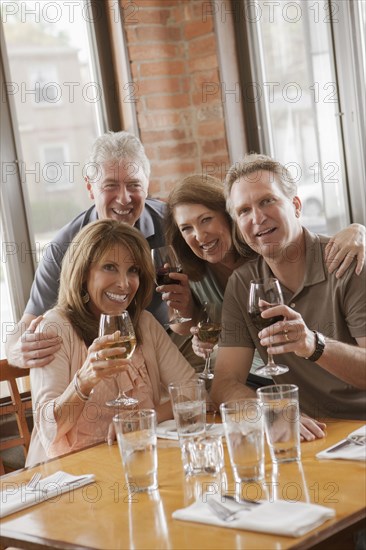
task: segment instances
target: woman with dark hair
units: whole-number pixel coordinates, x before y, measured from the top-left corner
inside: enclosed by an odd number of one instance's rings
[[[196,326],[203,301],[222,303],[227,281],[234,270],[255,254],[239,236],[230,216],[226,209],[226,203],[222,183],[214,177],[195,174],[186,178],[173,188],[167,200],[166,231],[167,242],[173,245],[181,263],[183,273],[171,273],[170,277],[180,283],[176,285],[166,285],[158,288],[169,307],[179,310],[182,316],[192,318],[192,322],[171,326],[172,330],[181,334],[196,333]],[[349,265],[354,256],[359,256],[355,272],[360,273],[363,265],[365,228],[358,224],[354,224],[336,235],[330,242],[327,251],[328,270],[333,271],[338,267],[337,277],[342,275]],[[194,351],[203,358],[212,347],[212,344],[200,342],[196,336],[192,342]],[[337,249],[337,254],[332,253]]]
[[[118,377],[120,386],[128,395],[137,399],[139,408],[156,408],[159,422],[173,417],[167,390],[168,383],[194,379],[195,373],[170,339],[163,328],[145,308],[150,303],[155,275],[147,242],[140,232],[129,225],[110,219],[106,219],[88,224],[73,240],[62,263],[60,287],[57,305],[45,315],[37,330],[46,331],[51,327],[55,328],[62,337],[62,345],[51,363],[45,367],[30,370],[35,423],[27,461],[27,465],[66,453],[106,439],[110,422],[115,411],[105,403],[116,396],[116,386],[114,378]],[[99,316],[103,313],[118,314],[128,310],[133,323],[138,346],[130,359],[114,358],[116,352],[123,353],[125,348],[108,348],[105,344],[113,340],[114,335],[98,337]]]

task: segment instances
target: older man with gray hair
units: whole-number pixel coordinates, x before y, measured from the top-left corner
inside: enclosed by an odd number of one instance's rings
[[[324,249],[329,239],[312,233],[301,225],[301,202],[297,194],[296,185],[287,169],[279,163],[264,155],[250,154],[230,169],[226,179],[227,206],[243,238],[260,255],[235,271],[229,280],[224,298],[221,341],[217,358],[212,394],[213,400],[217,402],[243,398],[252,394],[246,383],[255,347],[266,363],[267,350],[277,356],[278,362],[289,366],[289,371],[276,379],[277,383],[293,383],[299,386],[301,410],[312,417],[366,418],[366,279],[365,270],[358,276],[350,269],[341,280],[326,270],[324,263]],[[280,281],[286,305],[275,306],[262,312],[263,319],[281,315],[284,319],[258,332],[251,321],[248,311],[248,291],[251,279],[274,277]],[[303,435],[308,439],[322,436],[322,428],[315,423],[303,428]]]
[[[86,169],[86,185],[90,198],[95,202],[89,209],[81,213],[59,231],[47,248],[47,257],[43,258],[37,269],[28,302],[23,315],[15,330],[7,338],[6,349],[9,362],[24,368],[43,367],[51,362],[60,345],[60,337],[56,334],[35,332],[43,314],[55,304],[57,300],[61,263],[70,243],[78,232],[89,223],[99,219],[111,218],[126,223],[139,229],[148,241],[150,248],[164,246],[163,219],[166,207],[162,201],[148,197],[148,191],[150,172],[150,164],[142,144],[138,138],[125,131],[106,133],[97,138],[93,145]],[[149,309],[162,325],[168,322],[167,306],[155,292]],[[186,338],[174,336],[176,345],[184,347]],[[191,349],[190,341],[186,343],[186,354],[195,357]]]

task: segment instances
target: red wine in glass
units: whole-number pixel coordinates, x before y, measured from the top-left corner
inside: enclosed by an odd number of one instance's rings
[[[261,307],[257,308],[254,308],[248,312],[254,326],[260,331],[275,323],[283,320],[285,318],[282,316],[276,316],[268,318],[262,318],[261,313],[269,307]]]
[[[178,268],[174,267],[161,267],[156,270],[156,281],[158,286],[164,285],[175,284],[179,284],[179,281],[173,279],[169,277],[169,273],[179,273],[182,271]]]
[[[177,257],[173,247],[171,245],[162,247],[151,249],[152,259],[154,264],[156,276],[156,282],[158,286],[180,284],[180,282],[169,277],[169,273],[181,273],[182,271]],[[172,324],[184,323],[191,320],[191,318],[187,318],[180,314],[178,310],[172,308],[174,313],[173,318],[169,319],[169,325]]]
[[[255,279],[250,282],[248,312],[253,324],[259,331],[279,321],[283,321],[283,316],[276,316],[264,319],[261,314],[264,310],[284,303],[281,287],[279,281],[274,278],[268,278],[266,279]],[[289,370],[287,366],[283,365],[279,365],[274,362],[272,353],[268,353],[268,359],[267,364],[255,370],[256,374],[267,376],[273,376],[283,374]]]

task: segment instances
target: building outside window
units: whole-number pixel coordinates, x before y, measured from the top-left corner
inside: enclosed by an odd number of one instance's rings
[[[333,233],[347,225],[352,217],[350,209],[349,196],[351,182],[347,176],[347,165],[344,154],[345,147],[344,136],[345,101],[341,101],[338,78],[338,69],[334,46],[335,31],[342,36],[342,29],[347,26],[348,12],[341,12],[339,4],[325,0],[310,2],[269,3],[264,0],[257,0],[245,12],[245,24],[249,35],[253,81],[244,85],[244,97],[250,97],[252,106],[256,111],[261,151],[277,159],[288,167],[298,183],[299,194],[303,204],[303,223],[313,231],[323,233]],[[349,9],[349,3],[343,3],[341,7]],[[352,66],[351,52],[347,63]],[[360,2],[355,2],[361,9]],[[352,130],[356,136],[356,128]]]
[[[2,98],[2,144],[1,159],[3,170],[3,187],[2,216],[4,220],[2,240],[4,244],[1,279],[2,299],[1,315],[2,323],[18,319],[22,314],[30,288],[33,272],[42,253],[42,247],[52,239],[56,232],[76,215],[91,205],[84,181],[85,166],[92,142],[104,131],[104,97],[101,91],[100,78],[96,76],[98,68],[98,57],[94,44],[92,18],[89,10],[90,2],[50,3],[29,1],[15,2],[0,0],[1,18]],[[22,234],[17,230],[20,220],[24,225]],[[23,211],[14,212],[16,201]],[[2,332],[1,340],[3,345],[6,337]],[[24,257],[20,257],[20,249],[24,250]],[[26,264],[31,266],[26,276]]]

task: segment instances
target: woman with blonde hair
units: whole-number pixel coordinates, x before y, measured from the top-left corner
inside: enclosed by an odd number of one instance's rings
[[[56,328],[62,337],[62,345],[51,363],[45,367],[31,370],[31,381],[35,423],[27,461],[27,465],[66,453],[106,439],[110,423],[115,410],[105,404],[116,396],[116,386],[114,378],[118,377],[120,386],[128,395],[137,399],[139,408],[156,408],[159,422],[173,417],[170,402],[167,398],[167,387],[169,383],[193,379],[196,374],[171,341],[163,328],[145,308],[150,303],[155,275],[147,242],[138,230],[126,224],[109,219],[88,224],[73,240],[62,263],[60,287],[57,305],[46,313],[38,329],[45,332],[51,327]],[[113,340],[114,335],[98,337],[99,318],[101,313],[118,314],[125,310],[129,311],[137,339],[137,346],[131,359],[112,358],[118,353],[124,353],[124,348],[107,348],[106,343]]]

